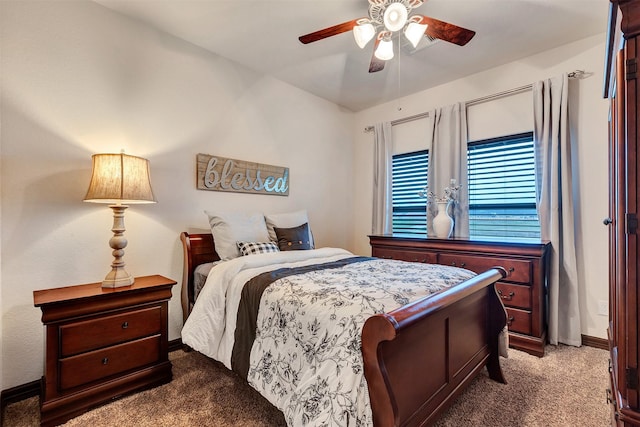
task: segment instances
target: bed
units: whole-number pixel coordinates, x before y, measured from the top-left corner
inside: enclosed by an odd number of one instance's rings
[[[499,342],[506,323],[505,310],[495,290],[494,283],[509,274],[504,269],[497,267],[484,273],[472,276],[463,282],[410,302],[390,311],[374,314],[366,318],[358,340],[366,391],[368,417],[362,419],[351,416],[346,410],[322,422],[327,425],[352,425],[371,424],[378,426],[412,426],[432,424],[485,366],[491,379],[506,383],[500,365]],[[186,330],[189,317],[196,303],[196,271],[198,267],[219,260],[212,233],[192,234],[184,232],[180,234],[184,252],[184,271],[181,297]],[[382,261],[408,264],[403,262],[363,258],[356,268],[371,267]],[[300,424],[316,425],[313,419],[302,417]],[[189,324],[191,337],[199,328]],[[290,425],[298,424],[300,420],[294,421],[285,414]],[[344,371],[337,371],[339,377],[348,378]],[[337,401],[345,396],[333,396]],[[188,339],[182,341],[191,347]],[[341,383],[339,387],[349,387]]]

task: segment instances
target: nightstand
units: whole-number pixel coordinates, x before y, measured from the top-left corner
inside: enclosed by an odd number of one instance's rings
[[[169,382],[172,378],[172,367],[168,357],[168,302],[171,297],[171,289],[176,282],[161,275],[137,277],[133,285],[119,288],[102,288],[101,283],[97,283],[34,291],[34,305],[42,310],[42,321],[45,326],[45,366],[41,390],[41,426],[52,426],[60,424],[94,407],[129,393]]]

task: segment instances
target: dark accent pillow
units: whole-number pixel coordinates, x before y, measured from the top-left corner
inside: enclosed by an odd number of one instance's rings
[[[308,250],[312,249],[308,224],[307,222],[299,226],[291,228],[280,228],[274,227],[274,229],[277,239],[278,246],[281,251],[300,250]]]

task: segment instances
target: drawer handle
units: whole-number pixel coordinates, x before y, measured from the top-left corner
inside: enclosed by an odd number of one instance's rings
[[[106,357],[102,359],[102,363],[103,365],[107,365],[109,360],[108,359],[107,357]]]
[[[129,323],[125,321],[122,325],[122,329],[127,329],[129,325],[127,324]]]
[[[508,271],[509,273],[513,273],[515,270],[515,268],[513,267],[509,267]]]
[[[509,316],[506,323],[507,323],[507,326],[511,326],[513,322],[516,319],[512,316]]]
[[[497,292],[499,296],[503,299],[507,301],[510,301],[514,298],[512,297],[516,294],[513,292],[509,292],[509,294],[504,296],[501,290],[498,290]]]
[[[460,264],[460,268],[464,268],[466,265],[467,264],[463,262],[461,263]],[[454,260],[451,264],[452,266],[456,267],[457,265],[455,261]]]

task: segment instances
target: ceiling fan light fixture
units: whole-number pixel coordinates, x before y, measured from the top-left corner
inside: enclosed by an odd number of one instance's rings
[[[394,56],[393,47],[393,43],[391,39],[384,38],[386,39],[381,39],[376,50],[375,50],[374,54],[376,58],[386,61],[392,59]]]
[[[423,37],[428,26],[427,24],[420,24],[416,22],[410,22],[407,26],[404,33],[406,38],[410,41],[414,48],[416,48]]]
[[[356,42],[361,49],[365,47],[368,43],[375,35],[375,29],[373,25],[368,22],[363,22],[365,23],[360,23],[353,28],[353,34]]]
[[[408,9],[401,3],[390,3],[386,8],[384,12],[383,21],[385,26],[388,31],[394,32],[398,31],[403,28],[407,21],[408,17]]]
[[[398,54],[406,46],[411,54],[431,44],[424,42],[423,38],[432,41],[439,39],[461,46],[465,45],[476,35],[474,31],[446,22],[420,14],[412,14],[414,9],[422,5],[428,0],[369,0],[368,16],[354,19],[297,37],[303,45],[314,42],[351,31],[359,48],[363,48],[376,36],[374,51],[369,64],[369,73],[381,72],[385,67],[385,61],[394,58],[394,48],[392,38],[398,32]],[[404,34],[406,41],[401,38],[400,31]],[[409,48],[409,42],[413,47]]]

